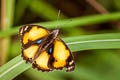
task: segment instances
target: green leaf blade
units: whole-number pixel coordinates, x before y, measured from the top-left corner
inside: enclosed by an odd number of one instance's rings
[[[68,45],[72,52],[77,51],[92,49],[115,49],[120,48],[120,33],[113,33],[109,34],[100,34],[96,35],[82,36],[75,37],[65,38],[63,39]],[[0,68],[0,80],[10,80],[14,78],[18,75],[31,67],[31,64],[26,64],[25,61],[23,61],[21,57],[19,56],[21,55],[18,56],[10,61],[6,64],[1,67]]]

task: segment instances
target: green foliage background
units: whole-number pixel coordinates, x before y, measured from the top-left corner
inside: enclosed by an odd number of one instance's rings
[[[90,10],[86,10],[86,13],[83,13],[84,9],[76,12],[76,16],[74,13],[74,16],[70,16],[69,14],[73,15],[74,8],[70,7],[73,5],[69,5],[69,7],[67,7],[67,3],[74,3],[74,5],[81,4],[83,4],[78,6],[77,5],[77,9],[81,8],[81,6],[87,7],[88,8],[89,7],[87,3],[83,3],[86,1],[76,0],[77,1],[71,0],[65,0],[67,1],[61,0],[53,0],[55,1],[49,0],[5,0],[6,2],[6,9],[5,7],[6,13],[7,23],[5,24],[6,28],[6,30],[4,31],[0,30],[0,39],[5,38],[7,43],[6,52],[6,62],[4,65],[0,66],[0,80],[27,80],[25,79],[34,80],[68,80],[66,79],[73,80],[120,80],[120,49],[119,51],[120,45],[120,33],[119,31],[120,29],[118,25],[119,24],[120,14],[119,9],[120,11],[120,0],[95,0],[98,2],[110,12],[107,14],[101,14],[96,11],[95,11],[93,7],[92,6]],[[24,60],[21,57],[21,49],[20,42],[18,34],[18,31],[21,26],[27,24],[34,24],[43,26],[50,29],[55,29],[56,27],[60,29],[60,36],[66,43],[74,54],[75,60],[76,69],[72,72],[66,73],[65,70],[61,71],[55,71],[47,73],[45,72],[37,71],[36,69],[32,69],[30,64],[26,64]],[[58,9],[60,9],[61,13],[58,21],[56,21],[58,12]],[[66,7],[62,8],[64,7],[59,6],[61,4],[66,5]],[[64,12],[68,9],[72,10],[70,11],[72,12],[67,11],[70,13]],[[80,14],[85,14],[84,16],[82,15],[77,15],[77,12]],[[59,4],[57,7],[56,4]]]

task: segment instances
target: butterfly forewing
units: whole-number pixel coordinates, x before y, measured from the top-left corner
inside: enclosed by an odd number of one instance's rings
[[[54,60],[53,64],[52,64],[55,69],[63,69],[61,68],[65,67],[68,69],[66,71],[68,72],[74,70],[74,63],[73,56],[66,44],[61,40],[58,38],[56,38],[54,42],[53,56]]]
[[[48,35],[49,33],[49,31],[45,28],[40,26],[32,25],[27,25],[22,27],[21,27],[19,31],[20,36],[21,40],[21,43],[24,45],[28,44],[30,41],[35,41],[44,37]]]

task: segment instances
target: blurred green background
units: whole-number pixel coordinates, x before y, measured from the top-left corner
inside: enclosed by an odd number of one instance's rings
[[[10,80],[8,79],[17,80],[69,80],[120,80],[120,49],[119,51],[120,45],[120,36],[120,32],[119,34],[120,28],[120,21],[119,23],[120,15],[120,0],[1,0],[0,5],[1,12],[0,22],[1,20],[0,27],[0,66],[1,64],[0,71],[0,80]],[[75,41],[81,41],[81,42],[93,40],[98,40],[98,42],[81,44],[79,45],[70,45],[70,49],[71,49],[75,58],[75,62],[76,68],[73,72],[66,73],[65,70],[61,71],[55,71],[46,73],[46,72],[37,71],[36,69],[32,69],[30,64],[25,64],[25,63],[18,67],[15,66],[19,65],[21,64],[16,64],[21,61],[22,61],[22,59],[19,55],[21,54],[21,49],[20,42],[18,34],[18,31],[21,26],[27,24],[34,24],[41,25],[50,29],[56,29],[56,28],[60,29],[60,34],[59,36],[68,43],[71,43]],[[118,41],[114,42],[109,42],[109,41],[98,43],[100,39],[101,40],[107,40],[111,40],[113,39]],[[58,9],[61,12],[59,18],[57,23]],[[12,70],[13,68],[15,68],[13,72]],[[11,70],[10,74],[8,70]],[[11,78],[11,75],[15,77]]]

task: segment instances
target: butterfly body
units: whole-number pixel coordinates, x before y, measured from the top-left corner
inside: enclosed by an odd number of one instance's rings
[[[22,27],[21,27],[19,31],[22,47],[21,50],[22,48],[22,56],[24,60],[25,58],[26,62],[28,62],[32,63],[33,67],[34,68],[38,68],[36,69],[40,70],[44,72],[45,71],[50,72],[48,71],[53,71],[54,69],[58,70],[59,69],[63,69],[61,68],[66,67],[67,69],[66,71],[68,72],[74,70],[75,66],[74,68],[74,61],[73,56],[71,52],[65,43],[59,38],[58,37],[59,30],[57,29],[50,31],[43,27],[36,25],[27,25]]]

